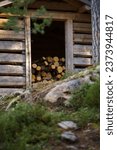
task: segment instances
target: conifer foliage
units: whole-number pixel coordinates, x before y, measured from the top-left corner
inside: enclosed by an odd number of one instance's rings
[[[7,29],[12,29],[16,31],[19,31],[19,27],[18,29],[17,24],[18,18],[20,18],[26,16],[27,16],[28,12],[28,6],[37,0],[11,0],[13,2],[11,6],[5,7],[0,7],[0,13],[6,13],[10,14],[8,13],[13,14],[7,18],[9,18],[9,21],[6,23],[5,24],[4,28]],[[36,9],[34,14],[31,19],[33,19],[33,25],[34,23],[33,27],[32,32],[36,34],[37,32],[41,32],[39,33],[44,34],[44,31],[45,27],[50,25],[52,21],[51,18],[45,19],[43,19],[42,23],[39,24],[37,23],[36,22],[38,16],[43,15],[46,13],[47,13],[47,12],[44,6],[42,6],[38,9]]]

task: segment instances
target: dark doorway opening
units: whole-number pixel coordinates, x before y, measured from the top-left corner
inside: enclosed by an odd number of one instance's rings
[[[31,50],[32,68],[32,82],[38,82],[46,80],[47,81],[58,80],[64,75],[65,71],[65,22],[63,21],[53,21],[51,25],[50,26],[45,28],[45,33],[43,34],[39,33],[35,34],[31,33]],[[33,22],[31,22],[31,27],[33,27]],[[36,22],[40,23],[40,19]]]
[[[32,43],[31,44],[32,57],[32,61],[34,61],[42,57],[46,57],[50,56],[52,57],[56,56],[61,57],[65,57],[65,27],[64,22],[60,21],[53,21],[51,25],[50,26],[45,28],[45,34],[42,35],[41,33],[33,34],[32,32],[31,39]],[[40,22],[39,20],[38,22]]]

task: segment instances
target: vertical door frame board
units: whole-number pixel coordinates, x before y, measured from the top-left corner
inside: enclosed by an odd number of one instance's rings
[[[68,72],[72,72],[73,70],[73,20],[71,19],[67,20],[65,22],[65,50],[66,64],[66,69]]]
[[[27,17],[26,15],[25,20],[25,42],[26,52],[25,50],[26,56],[26,89],[32,88],[31,87],[32,83],[31,79],[32,81],[31,76],[31,28],[30,17]]]

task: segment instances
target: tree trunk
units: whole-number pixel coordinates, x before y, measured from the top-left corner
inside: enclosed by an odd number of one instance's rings
[[[92,13],[91,11],[92,15],[92,36],[93,38],[92,41],[93,39],[92,44],[92,48],[93,60],[93,64],[99,64],[100,60],[100,0],[91,0],[91,9]]]

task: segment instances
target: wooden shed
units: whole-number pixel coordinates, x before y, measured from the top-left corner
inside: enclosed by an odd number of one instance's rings
[[[65,60],[66,70],[69,71],[78,71],[92,65],[92,34],[91,19],[90,0],[38,0],[30,5],[28,11],[28,16],[19,19],[18,25],[22,30],[18,33],[12,30],[3,30],[3,23],[8,21],[6,14],[0,14],[0,95],[13,92],[20,91],[31,88],[32,84],[31,77],[31,66],[32,60],[38,57],[42,57],[44,55],[57,55],[64,56],[66,61]],[[32,25],[32,17],[35,9],[36,9],[43,5],[47,9],[47,13],[38,17],[38,22],[42,19],[51,17],[53,21],[51,26],[47,29],[47,33],[45,32],[44,36],[40,35],[39,34],[35,35],[31,33]],[[5,0],[0,3],[0,7],[3,7],[7,5],[12,5],[9,0]]]

